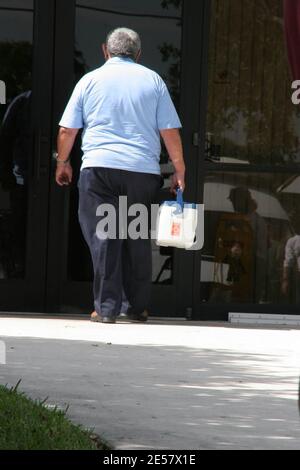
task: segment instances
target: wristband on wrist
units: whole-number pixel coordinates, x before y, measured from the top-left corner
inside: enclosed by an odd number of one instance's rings
[[[70,156],[68,159],[64,160],[59,159],[58,157],[58,153],[56,153],[55,152],[54,157],[57,163],[66,164],[70,162]]]

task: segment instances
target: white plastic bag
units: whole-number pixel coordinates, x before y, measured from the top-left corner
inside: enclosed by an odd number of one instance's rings
[[[184,249],[191,249],[195,242],[196,232],[198,220],[197,204],[188,204],[183,202],[182,190],[177,190],[177,201],[167,201],[162,204],[158,212],[157,225],[157,245],[161,246],[174,247]]]

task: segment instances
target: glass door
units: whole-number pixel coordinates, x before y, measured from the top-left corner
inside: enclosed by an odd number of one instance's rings
[[[292,81],[300,79],[300,68],[298,56],[299,31],[298,2],[251,0],[243,2],[236,0],[212,0],[211,5],[208,71],[208,91],[206,129],[204,192],[204,203],[206,207],[205,232],[205,244],[202,254],[200,281],[195,289],[199,294],[198,311],[204,319],[227,319],[228,312],[299,313],[300,231],[299,196],[300,192],[299,109],[292,101]]]
[[[191,181],[187,193],[190,198],[195,199],[196,189],[192,180],[194,175],[193,162],[195,155],[192,136],[198,117],[197,99],[199,92],[198,82],[199,66],[191,73],[193,62],[198,62],[200,57],[190,55],[195,32],[200,31],[202,8],[195,2],[184,2],[180,0],[157,0],[149,2],[110,0],[69,0],[57,3],[56,32],[57,40],[55,86],[54,126],[55,129],[75,83],[86,73],[104,64],[101,46],[110,30],[122,25],[137,30],[142,37],[142,64],[157,71],[166,81],[184,125],[183,136],[188,167],[188,177]],[[73,167],[75,174],[74,183],[71,188],[62,190],[52,183],[50,227],[59,226],[59,233],[52,232],[50,242],[50,252],[48,274],[49,279],[48,300],[49,309],[74,312],[87,312],[92,309],[92,266],[89,252],[81,234],[77,216],[78,200],[77,182],[81,162],[80,139],[78,140],[72,156]],[[170,316],[184,315],[187,307],[192,304],[193,257],[189,256],[182,261],[178,252],[172,249],[157,247],[153,242],[153,304],[151,310],[154,314]],[[160,201],[172,198],[169,191],[172,166],[168,160],[167,153],[163,151],[161,157],[161,167],[164,183],[160,196]],[[180,292],[180,280],[187,268],[192,281],[185,286],[185,293]],[[183,71],[184,60],[187,65]]]
[[[42,311],[44,307],[46,260],[48,190],[49,186],[50,124],[51,94],[52,55],[53,16],[54,2],[49,0],[0,0],[0,81],[5,84],[5,96],[0,106],[0,311]]]

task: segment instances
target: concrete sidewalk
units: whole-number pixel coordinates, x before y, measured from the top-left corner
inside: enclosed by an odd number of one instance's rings
[[[154,321],[144,325],[122,323],[114,325],[93,324],[85,320],[22,318],[0,318],[0,335],[7,348],[7,364],[0,366],[0,383],[14,385],[22,378],[20,389],[35,399],[49,397],[48,404],[64,407],[70,405],[68,415],[74,421],[92,428],[119,449],[300,449],[300,423],[297,406],[297,392],[300,362],[300,330],[239,328],[228,325],[191,324],[187,322],[164,322]]]

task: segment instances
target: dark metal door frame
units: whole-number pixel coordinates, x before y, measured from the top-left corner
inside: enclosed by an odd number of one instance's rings
[[[68,312],[82,313],[86,309],[92,308],[92,284],[87,282],[79,282],[68,280],[67,275],[69,228],[69,212],[70,190],[65,188],[59,188],[55,181],[55,162],[52,158],[52,163],[50,187],[48,257],[47,272],[46,311],[51,313]],[[56,143],[58,128],[58,124],[66,103],[74,86],[74,63],[75,13],[75,0],[55,0],[56,4],[55,19],[55,42],[54,59],[52,129],[52,148],[56,150]]]
[[[54,180],[55,162],[52,161],[50,188],[49,223],[49,230],[47,278],[48,279],[46,297],[46,308],[48,312],[59,312],[63,293],[69,286],[64,280],[66,276],[68,229],[68,221],[69,207],[68,190],[58,188]],[[58,1],[54,0],[56,4],[55,15],[55,24],[54,28],[55,36],[53,90],[52,129],[52,148],[56,150],[56,141],[59,119],[62,114],[64,105],[73,85],[73,58],[75,27],[75,0],[70,0]]]
[[[186,43],[185,53],[183,57],[183,93],[182,97],[184,121],[190,124],[184,128],[185,157],[187,162],[187,185],[186,198],[198,203],[203,204],[204,172],[205,145],[208,79],[208,58],[211,0],[203,0],[184,3],[186,9],[184,31]],[[178,303],[182,312],[186,312],[188,317],[200,319],[202,314],[200,306],[200,282],[201,252],[197,251],[185,252],[181,250],[178,254],[179,258],[178,269],[179,269],[178,278],[179,293]]]

